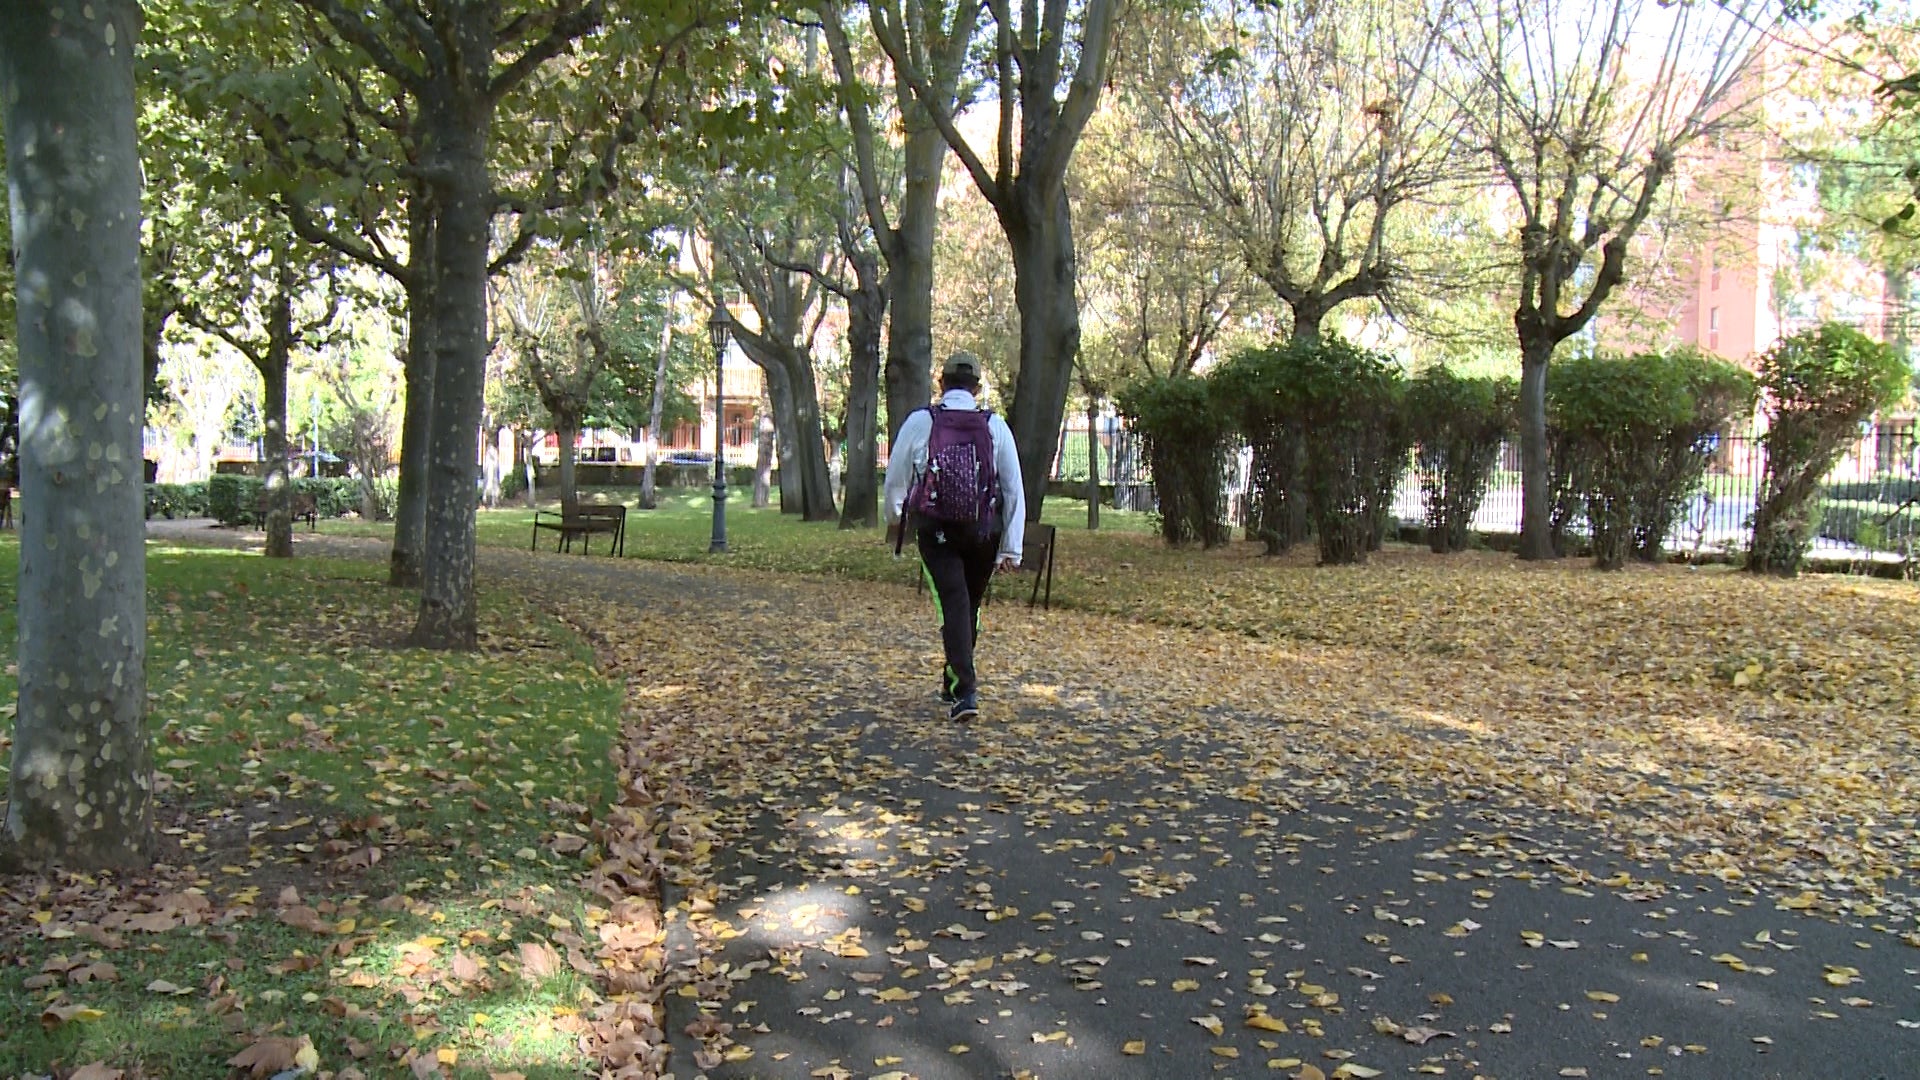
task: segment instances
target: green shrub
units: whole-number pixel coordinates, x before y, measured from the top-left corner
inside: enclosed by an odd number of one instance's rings
[[[223,526],[239,526],[249,524],[255,519],[258,496],[265,483],[258,477],[235,474],[214,474],[207,482],[207,507],[209,515]]]
[[[1155,483],[1162,535],[1168,543],[1178,546],[1197,541],[1208,548],[1225,543],[1231,536],[1224,519],[1223,482],[1227,456],[1228,426],[1223,421],[1216,396],[1206,380],[1186,377],[1152,377],[1138,380],[1123,388],[1115,397],[1120,412],[1142,436]]]
[[[1405,414],[1405,381],[1391,359],[1362,349],[1335,336],[1317,343],[1293,343],[1283,353],[1294,414],[1305,439],[1305,485],[1318,540],[1321,565],[1361,563],[1383,540],[1395,490],[1405,466],[1411,441]]]
[[[146,484],[146,516],[150,519],[156,516],[169,519],[209,516],[208,505],[208,486],[206,480],[182,484]]]
[[[1557,366],[1549,392],[1550,417],[1565,483],[1584,505],[1597,567],[1617,570],[1630,556],[1657,559],[1661,543],[1704,472],[1715,433],[1751,405],[1752,380],[1742,371],[1696,350],[1686,349],[1668,353],[1643,353],[1622,357],[1602,355],[1570,358]]]
[[[1439,366],[1414,379],[1408,388],[1407,415],[1416,450],[1416,465],[1422,491],[1430,550],[1442,554],[1466,549],[1472,519],[1484,498],[1499,450],[1513,427],[1518,387],[1512,379],[1462,378]]]
[[[1238,353],[1209,376],[1217,396],[1251,449],[1251,461],[1247,495],[1246,529],[1248,538],[1262,540],[1267,554],[1281,554],[1310,533],[1310,515],[1305,480],[1305,432],[1300,422],[1298,398],[1292,392],[1293,343],[1283,343]]]
[[[1754,532],[1747,565],[1753,572],[1795,575],[1816,531],[1819,482],[1857,437],[1859,424],[1900,399],[1911,386],[1911,371],[1905,359],[1893,349],[1841,324],[1828,323],[1777,342],[1762,358],[1760,370],[1770,425],[1763,439],[1767,464],[1754,516]]]
[[[1653,470],[1638,487],[1635,498],[1633,555],[1643,562],[1660,561],[1662,545],[1701,483],[1722,433],[1736,422],[1750,418],[1758,386],[1753,376],[1742,368],[1690,347],[1667,354],[1665,360],[1680,372],[1693,405],[1688,416],[1665,433],[1655,449]]]

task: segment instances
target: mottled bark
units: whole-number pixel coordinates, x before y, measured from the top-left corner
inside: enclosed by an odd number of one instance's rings
[[[561,505],[564,513],[571,513],[577,509],[579,501],[576,476],[577,444],[581,423],[575,416],[556,416],[558,448],[558,479]]]
[[[437,232],[430,199],[423,189],[417,189],[408,203],[411,278],[407,283],[408,339],[404,365],[405,390],[394,535],[389,568],[389,586],[416,589],[421,583],[429,485],[435,352],[432,339],[433,253]]]
[[[1543,560],[1555,558],[1551,521],[1551,490],[1546,405],[1547,373],[1554,346],[1551,341],[1527,340],[1523,344],[1519,413],[1523,494],[1522,527],[1519,556],[1526,560]]]
[[[289,350],[282,346],[272,347],[257,368],[262,377],[263,453],[265,460],[265,556],[272,558],[292,558],[291,484],[287,458],[287,395]],[[274,319],[276,331],[280,323],[279,308],[286,303],[286,293],[278,293],[276,297]],[[273,338],[280,340],[278,332],[273,332]]]
[[[775,463],[776,433],[771,396],[764,388],[756,420],[756,455],[754,479],[752,490],[752,508],[763,509],[771,506],[771,478]]]
[[[1098,467],[1100,444],[1098,434],[1098,416],[1099,396],[1090,394],[1088,398],[1087,421],[1088,474],[1086,491],[1087,509],[1087,528],[1091,531],[1098,530],[1101,499],[1100,475]]]
[[[642,481],[639,506],[644,510],[657,507],[656,475],[660,434],[664,410],[666,377],[672,342],[672,319],[663,320],[660,349],[656,360],[648,426],[648,447]]]
[[[1028,521],[1039,521],[1045,496],[1056,434],[1060,429],[1080,338],[1076,290],[1075,258],[1068,200],[1061,193],[1044,205],[1021,189],[1020,196],[1001,212],[1001,220],[1013,253],[1016,303],[1021,315],[1021,365],[1007,419],[1020,454]]]
[[[434,103],[425,109],[439,228],[434,250],[433,332],[434,376],[423,588],[419,615],[410,639],[416,646],[445,649],[471,649],[477,646],[477,615],[474,591],[477,433],[483,410],[488,242],[492,200],[486,163],[493,104],[483,96],[461,94]],[[491,57],[491,41],[467,40],[459,51],[467,57]],[[491,28],[484,20],[462,20],[461,30],[471,38],[490,38]]]
[[[932,302],[940,177],[949,149],[939,131],[923,119],[909,130],[905,147],[905,183],[892,242],[885,250],[889,268],[890,299],[885,384],[888,441],[890,445],[906,415],[931,403],[933,389]]]
[[[854,268],[856,287],[848,298],[849,379],[844,439],[845,445],[840,524],[841,528],[876,527],[880,524],[879,508],[877,431],[882,322],[888,302],[887,280],[882,274],[878,259],[864,249],[847,253]]]
[[[802,473],[794,464],[794,445],[797,439],[797,422],[790,379],[782,367],[764,367],[766,389],[775,428],[774,460],[778,478],[780,513],[799,515],[805,505],[801,491]]]
[[[802,350],[743,334],[738,338],[743,350],[767,375],[777,429],[782,513],[799,514],[805,521],[830,521],[836,516],[822,432],[817,385],[812,359]]]
[[[16,253],[22,501],[19,587],[18,697],[0,869],[61,864],[75,869],[141,866],[150,860],[152,782],[144,671],[146,620],[141,432],[143,417],[140,165],[136,144],[133,51],[141,17],[128,0],[41,0],[0,4],[0,101],[3,105],[13,239]]]

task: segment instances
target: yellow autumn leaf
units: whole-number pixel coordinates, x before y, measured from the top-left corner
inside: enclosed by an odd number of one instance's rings
[[[1147,1043],[1143,1040],[1130,1040],[1122,1044],[1122,1053],[1131,1056],[1145,1055],[1147,1048]]]
[[[1171,987],[1175,992],[1186,992],[1197,991],[1200,987],[1199,981],[1188,979],[1179,979],[1172,982]]]
[[[1218,1017],[1211,1015],[1190,1018],[1192,1022],[1218,1037],[1224,1033],[1224,1024]]]
[[[1247,1016],[1244,1022],[1246,1027],[1269,1032],[1286,1033],[1289,1029],[1285,1022],[1264,1012],[1257,1012]]]
[[[1585,996],[1591,1001],[1605,1003],[1616,1003],[1620,1001],[1620,996],[1616,993],[1605,991],[1588,990]]]

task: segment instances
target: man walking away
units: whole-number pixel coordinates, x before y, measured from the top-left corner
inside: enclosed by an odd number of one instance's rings
[[[1002,418],[977,404],[981,372],[978,357],[964,351],[951,354],[942,369],[940,403],[914,412],[903,421],[890,453],[885,484],[885,513],[896,552],[906,529],[912,527],[941,624],[945,661],[940,694],[953,721],[972,719],[978,712],[974,649],[978,638],[980,606],[994,571],[1019,567],[1024,534],[1024,498],[1020,466],[1011,431]]]

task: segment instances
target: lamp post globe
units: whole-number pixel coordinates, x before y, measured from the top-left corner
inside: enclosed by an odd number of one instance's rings
[[[716,304],[708,323],[709,336],[715,355],[713,498],[712,534],[709,553],[725,553],[728,549],[725,514],[727,494],[724,452],[724,362],[732,330],[732,321],[725,304]]]

